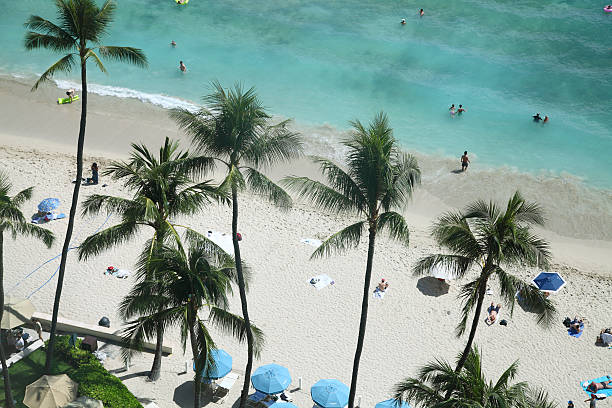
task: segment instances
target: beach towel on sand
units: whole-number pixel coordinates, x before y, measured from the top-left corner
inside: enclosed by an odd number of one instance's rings
[[[590,395],[592,393],[586,389],[588,385],[592,382],[601,382],[608,381],[612,380],[612,378],[610,375],[606,375],[598,378],[581,383],[582,388],[586,393]],[[602,390],[599,390],[596,395],[600,396],[604,396],[608,397],[612,396],[612,389],[606,389]]]
[[[301,243],[307,244],[315,247],[319,247],[322,243],[322,241],[317,239],[305,238],[307,239],[301,239]]]
[[[580,329],[581,329],[579,332],[575,332],[572,328],[567,329],[568,334],[573,337],[578,338],[581,336],[584,331],[584,325],[582,322],[580,325]]]
[[[492,308],[490,305],[487,310],[488,314],[486,318],[485,319],[485,323],[489,326],[494,325],[492,324],[498,323],[501,319],[501,310],[498,311],[494,322],[491,322],[490,319],[489,315],[490,315]]]
[[[383,299],[387,290],[383,291],[378,288],[376,288],[373,293],[373,297],[379,299]]]
[[[67,216],[63,213],[55,214],[57,213],[47,213],[47,214],[43,216],[39,216],[35,215],[32,218],[32,223],[39,224],[51,221],[53,220],[62,219],[66,217]]]
[[[331,284],[332,286],[335,282],[328,275],[324,274],[320,274],[309,279],[309,283],[313,286],[319,290],[320,290],[327,286]]]
[[[606,333],[602,333],[601,335],[601,339],[603,343],[607,345],[612,346],[612,334]]]

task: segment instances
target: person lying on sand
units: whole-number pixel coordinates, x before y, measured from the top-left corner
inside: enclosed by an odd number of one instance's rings
[[[596,393],[601,390],[606,389],[612,389],[612,380],[607,380],[609,381],[596,382],[592,382],[587,386],[586,390],[592,393]]]
[[[582,330],[584,326],[583,320],[576,317],[575,317],[573,321],[570,324],[570,330],[571,330],[576,333],[580,333]]]
[[[495,322],[500,309],[501,309],[501,304],[497,304],[497,306],[495,306],[493,302],[492,302],[488,310],[489,310],[489,321],[491,324]]]
[[[378,290],[384,292],[389,286],[388,282],[386,282],[384,277],[378,285]]]

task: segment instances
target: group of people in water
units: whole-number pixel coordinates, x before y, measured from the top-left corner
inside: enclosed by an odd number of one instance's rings
[[[455,108],[455,106],[453,103],[449,109],[449,110],[451,117],[454,117],[456,113],[457,114],[460,115],[466,111],[462,104],[459,104],[458,108]]]
[[[543,123],[548,123],[549,119],[549,117],[545,115],[545,116],[543,119],[540,115],[540,113],[536,113],[538,114],[531,116],[533,117],[533,121],[539,123],[541,120],[542,122]]]
[[[418,13],[420,17],[423,17],[425,13],[424,14],[424,9],[421,8]],[[407,24],[406,23],[406,19],[404,18],[402,18],[400,23],[403,25]]]

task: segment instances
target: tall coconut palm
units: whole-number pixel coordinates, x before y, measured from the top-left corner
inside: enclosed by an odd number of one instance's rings
[[[308,198],[317,206],[331,212],[354,214],[361,219],[329,237],[315,251],[312,256],[317,257],[343,251],[350,247],[357,247],[364,232],[368,230],[368,247],[359,330],[354,360],[349,398],[349,407],[353,408],[357,384],[359,364],[365,336],[376,235],[385,230],[393,238],[408,246],[409,240],[409,229],[403,216],[394,210],[402,208],[410,196],[416,184],[420,182],[420,171],[415,158],[401,151],[389,125],[387,116],[380,112],[366,128],[360,121],[351,122],[353,129],[351,137],[343,143],[348,148],[347,159],[347,171],[325,158],[315,158],[328,184],[326,184],[303,177],[287,177],[284,182],[302,197]]]
[[[19,235],[23,235],[32,236],[39,239],[49,248],[53,242],[55,236],[50,231],[28,222],[19,208],[23,203],[31,198],[33,187],[28,188],[19,192],[12,197],[8,196],[12,187],[6,174],[0,172],[0,322],[2,319],[4,308],[4,293],[3,278],[4,274],[3,259],[3,251],[4,235],[5,231],[10,233],[14,239]],[[6,362],[5,351],[0,340],[0,357],[4,381],[5,401],[8,407],[14,407],[8,368]]]
[[[550,401],[546,393],[530,389],[526,382],[511,383],[518,371],[518,362],[516,361],[494,382],[486,379],[482,368],[482,359],[478,349],[473,349],[469,353],[465,363],[461,370],[457,371],[446,361],[436,360],[427,364],[420,369],[417,377],[406,378],[395,386],[395,398],[401,401],[407,401],[418,407],[438,408],[552,408],[556,405]]]
[[[124,334],[124,338],[129,347],[124,349],[124,357],[131,355],[143,341],[155,335],[156,328],[160,321],[166,327],[177,324],[181,330],[183,350],[189,337],[195,366],[195,384],[194,407],[201,407],[200,395],[203,373],[206,367],[212,368],[214,364],[208,352],[216,346],[207,326],[212,325],[242,342],[246,337],[247,326],[242,318],[227,311],[228,305],[228,294],[232,293],[231,284],[238,280],[233,259],[226,255],[211,255],[205,242],[193,241],[187,254],[180,245],[165,246],[152,260],[146,256],[141,259],[138,270],[143,277],[119,306],[122,317],[127,320],[131,319]],[[254,338],[255,352],[259,353],[263,340],[261,331],[251,324],[250,329]],[[208,309],[207,319],[201,319],[198,312]],[[152,268],[159,272],[153,280],[148,271]],[[163,289],[159,292],[160,282]]]
[[[500,285],[501,295],[513,311],[516,292],[520,291],[527,305],[538,311],[538,323],[547,324],[553,320],[555,310],[554,305],[539,290],[504,270],[502,266],[522,264],[545,266],[551,258],[547,242],[532,233],[530,226],[544,224],[544,219],[539,205],[525,201],[518,191],[509,200],[504,212],[493,202],[477,201],[467,207],[464,212],[450,212],[442,216],[434,225],[432,235],[440,246],[449,250],[452,254],[435,254],[420,259],[414,269],[415,274],[426,274],[436,265],[443,265],[460,277],[464,276],[471,267],[477,265],[480,270],[478,277],[462,286],[460,296],[463,302],[462,318],[457,327],[457,336],[461,335],[465,332],[470,313],[475,310],[467,343],[455,370],[460,371],[469,355],[480,319],[489,278],[496,277]]]
[[[177,217],[195,214],[211,199],[225,199],[224,193],[211,185],[209,181],[197,182],[193,180],[208,171],[212,165],[211,160],[199,157],[193,157],[187,152],[179,151],[179,144],[166,138],[157,156],[144,145],[132,144],[133,151],[128,162],[120,161],[112,163],[104,173],[121,182],[134,193],[132,198],[124,198],[105,195],[91,195],[83,202],[83,215],[97,214],[103,209],[110,213],[117,213],[121,218],[120,222],[85,239],[78,249],[80,261],[130,240],[144,228],[149,228],[153,234],[144,252],[150,257],[169,240],[179,240],[177,229],[183,226],[171,221]],[[161,370],[163,335],[164,326],[160,324],[157,328],[156,352],[149,378],[154,381],[159,378]],[[200,241],[208,243],[210,251],[217,247],[185,226],[189,236],[197,236]]]
[[[124,62],[143,67],[147,65],[146,57],[139,48],[101,45],[102,36],[106,34],[113,19],[115,5],[111,0],[107,0],[101,7],[97,6],[94,0],[55,0],[59,20],[57,24],[42,17],[31,15],[24,25],[28,30],[25,37],[25,46],[28,51],[43,48],[56,52],[66,54],[47,69],[35,83],[32,90],[37,89],[39,85],[50,80],[58,73],[70,73],[76,66],[80,66],[81,82],[81,114],[76,157],[76,182],[74,187],[67,229],[62,250],[51,327],[51,337],[47,348],[46,373],[50,373],[54,349],[56,328],[68,252],[73,230],[82,175],[83,161],[83,150],[85,137],[88,95],[87,88],[87,62],[91,59],[102,72],[107,72],[101,59]]]
[[[249,187],[253,192],[263,195],[280,208],[289,208],[292,200],[286,192],[261,172],[262,168],[295,158],[301,154],[302,144],[298,135],[287,130],[289,120],[274,124],[269,123],[270,117],[266,112],[256,94],[254,88],[244,91],[239,84],[226,92],[218,82],[213,82],[213,93],[203,98],[206,107],[194,113],[184,109],[174,109],[171,114],[181,128],[191,137],[194,144],[203,155],[213,157],[223,166],[226,172],[222,185],[231,190],[232,214],[232,237],[242,311],[245,324],[249,327],[250,323],[238,236],[238,193]],[[247,399],[253,362],[254,340],[247,329],[247,340],[248,356],[240,402],[240,408],[244,408]]]

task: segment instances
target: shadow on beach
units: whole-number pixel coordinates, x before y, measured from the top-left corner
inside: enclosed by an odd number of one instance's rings
[[[435,278],[430,276],[419,278],[416,286],[418,290],[426,296],[438,297],[448,293],[450,288],[449,284],[442,282]]]

